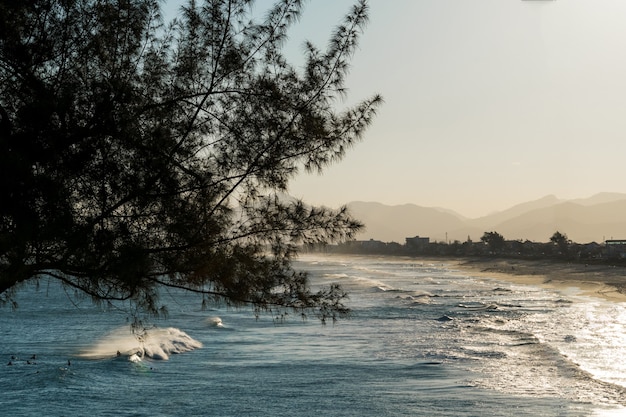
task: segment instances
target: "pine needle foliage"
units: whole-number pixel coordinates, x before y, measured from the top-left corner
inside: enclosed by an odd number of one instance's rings
[[[290,64],[282,50],[290,28],[297,22],[304,8],[300,0],[278,0],[261,19],[254,16],[251,0],[189,0],[174,20],[165,20],[158,0],[0,0],[0,295],[8,301],[21,282],[49,276],[100,301],[130,300],[137,309],[156,314],[162,310],[157,297],[161,286],[186,289],[203,295],[204,302],[226,302],[232,305],[253,305],[257,310],[294,309],[304,313],[313,311],[323,320],[345,314],[345,293],[336,285],[312,293],[306,275],[293,270],[291,262],[299,245],[346,240],[363,226],[344,209],[332,210],[285,197],[290,179],[303,171],[319,172],[342,158],[347,150],[361,139],[382,101],[376,94],[349,108],[340,109],[351,58],[368,17],[366,1],[358,1],[332,35],[326,51],[307,43],[303,68]]]

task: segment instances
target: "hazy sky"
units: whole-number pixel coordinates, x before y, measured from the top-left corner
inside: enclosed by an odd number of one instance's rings
[[[385,97],[385,105],[364,139],[340,163],[327,169],[323,176],[302,175],[291,185],[292,194],[314,204],[337,206],[354,200],[376,201],[391,205],[409,203],[450,208],[472,218],[553,193],[562,198],[586,197],[602,191],[626,192],[626,0],[471,0],[370,0],[370,20],[348,78],[349,100],[365,97],[377,91]],[[305,37],[324,47],[330,30],[352,5],[351,0],[311,0],[302,19],[293,32],[292,41],[300,46]]]
[[[449,208],[472,218],[553,193],[562,199],[585,197],[604,191],[626,193],[626,0],[370,0],[370,22],[364,33],[348,80],[349,96],[345,105],[379,92],[386,101],[364,139],[341,162],[326,169],[323,176],[302,174],[290,187],[291,194],[310,203],[335,207],[353,201],[375,201],[392,205],[408,203]],[[293,29],[288,49],[296,60],[305,38],[324,48],[331,31],[355,2],[351,0],[310,0],[301,21]],[[258,0],[259,7],[271,4],[271,0]]]

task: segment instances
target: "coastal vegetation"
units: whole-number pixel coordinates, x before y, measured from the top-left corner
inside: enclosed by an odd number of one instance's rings
[[[549,242],[535,242],[528,240],[508,240],[502,235],[495,231],[484,232],[479,242],[474,242],[469,238],[463,242],[457,240],[450,242],[441,241],[437,242],[431,242],[426,238],[407,238],[405,244],[372,240],[359,241],[355,240],[344,242],[338,245],[327,245],[307,248],[313,251],[321,251],[329,253],[341,253],[383,255],[416,256],[435,256],[493,258],[539,259],[569,262],[592,263],[626,265],[626,241],[608,241],[601,243],[594,242],[582,244],[571,241],[564,232],[557,231],[551,236]]]
[[[334,284],[315,293],[308,287],[307,276],[293,270],[290,263],[298,245],[345,241],[362,227],[344,208],[334,210],[309,206],[300,200],[279,198],[295,175],[303,171],[321,172],[330,164],[339,161],[371,123],[382,98],[376,94],[342,110],[337,107],[346,92],[346,75],[368,17],[367,2],[359,0],[332,34],[325,51],[306,43],[303,68],[290,63],[282,50],[289,31],[304,11],[301,0],[279,0],[259,19],[250,0],[188,0],[171,22],[163,18],[160,0],[0,0],[0,300],[10,302],[20,284],[45,277],[59,280],[70,289],[104,302],[127,301],[139,311],[155,314],[166,313],[157,296],[162,286],[200,293],[203,304],[214,302],[254,306],[259,310],[287,308],[318,315],[322,320],[344,314],[344,291]]]

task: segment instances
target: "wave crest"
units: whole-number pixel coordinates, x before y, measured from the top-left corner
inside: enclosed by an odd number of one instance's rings
[[[127,327],[122,327],[111,332],[79,354],[82,357],[92,359],[104,359],[123,355],[128,357],[132,362],[145,357],[158,360],[168,360],[170,355],[187,352],[202,347],[202,343],[194,339],[182,330],[173,327],[165,328],[150,328],[140,335],[134,333]]]

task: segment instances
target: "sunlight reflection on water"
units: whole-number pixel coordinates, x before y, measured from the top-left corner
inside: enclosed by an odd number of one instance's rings
[[[554,340],[560,351],[597,378],[606,382],[613,383],[626,387],[626,363],[622,360],[626,355],[626,303],[613,303],[584,301],[572,305],[571,310],[572,319],[565,322],[559,321],[555,323],[556,327],[561,327],[560,331],[553,334],[553,339],[558,337],[562,340]],[[568,335],[563,335],[564,331]]]
[[[621,408],[617,409],[612,409],[608,410],[604,409],[600,409],[594,410],[592,415],[590,416],[593,417],[623,417],[626,413],[626,408]]]

